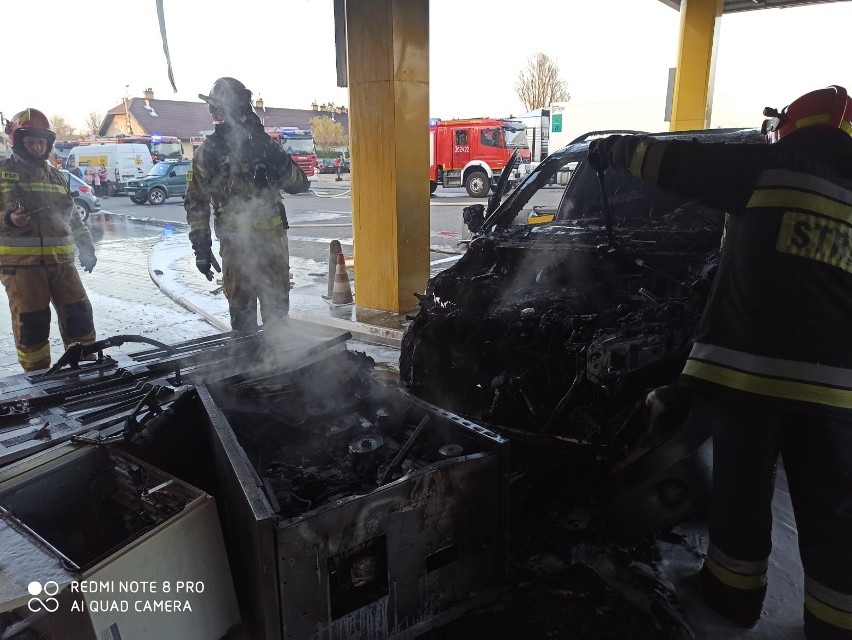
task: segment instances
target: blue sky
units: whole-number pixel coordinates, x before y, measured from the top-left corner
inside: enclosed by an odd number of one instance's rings
[[[168,83],[153,0],[113,0],[98,4],[71,3],[60,0],[29,0],[26,14],[43,16],[54,60],[39,55],[40,65],[6,64],[0,108],[7,116],[29,105],[64,117],[81,128],[89,111],[103,112],[118,103],[126,90],[138,97],[146,87],[153,87],[156,98],[194,100],[219,76],[231,75],[240,79],[270,106],[308,108],[313,100],[348,104],[347,91],[336,87],[332,0],[243,0],[230,6],[196,0],[165,0],[165,12],[178,93],[173,93]],[[502,0],[430,0],[430,113],[436,117],[505,116],[523,111],[512,86],[529,56],[541,50],[556,60],[575,100],[592,101],[622,96],[664,97],[668,68],[675,65],[679,14],[657,0],[533,0],[524,4]],[[759,124],[763,105],[782,106],[805,91],[834,83],[852,88],[845,42],[852,19],[852,2],[842,2],[793,9],[756,11],[723,17],[715,87],[713,126],[745,126]],[[33,24],[17,30],[13,21],[5,24],[2,43],[15,60],[33,46]]]

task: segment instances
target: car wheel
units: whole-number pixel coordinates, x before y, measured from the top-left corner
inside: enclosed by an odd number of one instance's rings
[[[165,201],[167,197],[166,193],[163,189],[155,188],[150,193],[148,197],[148,202],[153,205],[162,205]]]
[[[74,199],[74,209],[79,215],[82,221],[84,222],[88,220],[90,214],[90,210],[86,202],[80,199]]]
[[[430,194],[433,194],[436,190],[438,185],[436,181],[430,181]]]
[[[132,202],[138,205],[143,205],[147,202],[147,198],[141,198],[137,196],[131,196],[130,199]]]
[[[486,196],[491,188],[491,184],[486,173],[482,171],[473,171],[468,173],[465,179],[464,185],[470,197],[478,198],[482,198]]]

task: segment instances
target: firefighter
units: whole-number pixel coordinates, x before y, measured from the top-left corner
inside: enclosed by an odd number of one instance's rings
[[[590,143],[589,162],[598,168],[621,167],[667,191],[699,199],[729,213],[718,272],[681,380],[697,394],[689,419],[712,428],[714,443],[714,483],[709,527],[710,545],[698,579],[706,602],[721,615],[747,628],[757,623],[766,591],[772,517],[771,506],[777,457],[782,456],[795,514],[804,573],[804,629],[807,639],[852,639],[852,364],[852,341],[846,340],[852,307],[852,101],[843,87],[833,86],[800,96],[781,111],[767,108],[763,131],[771,145],[704,144],[687,141],[656,141],[644,136],[613,136]]]
[[[309,183],[305,174],[266,133],[251,104],[251,92],[237,79],[225,77],[217,79],[209,95],[198,94],[208,105],[216,129],[196,150],[187,178],[188,184],[185,200],[190,239],[195,253],[197,269],[210,280],[214,279],[211,268],[219,268],[211,248],[210,207],[212,203],[215,233],[219,239],[223,273],[223,289],[228,301],[232,331],[257,330],[257,302],[259,298],[262,321],[267,325],[285,318],[289,309],[289,256],[287,240],[287,220],[280,189],[292,194],[308,191]]]
[[[92,308],[74,263],[75,244],[79,250],[80,262],[86,272],[91,272],[97,263],[92,236],[74,207],[68,179],[48,161],[56,137],[46,116],[36,109],[30,108],[15,115],[5,126],[13,142],[13,156],[0,163],[0,279],[8,295],[18,359],[25,372],[50,366],[49,335],[51,318],[50,305],[52,301],[58,317],[60,332],[66,348],[74,343],[90,344],[96,338]]]

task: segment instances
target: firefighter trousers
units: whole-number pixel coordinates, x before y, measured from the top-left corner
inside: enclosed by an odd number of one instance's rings
[[[714,453],[714,483],[710,514],[710,544],[699,579],[706,602],[718,613],[747,627],[757,623],[766,591],[768,560],[771,551],[772,501],[779,453],[786,473],[798,532],[799,548],[805,575],[804,611],[805,637],[811,640],[852,639],[852,424],[827,417],[814,417],[777,406],[718,401],[697,397],[690,418],[712,425]]]
[[[290,274],[287,230],[277,229],[267,233],[255,232],[249,236],[220,236],[220,254],[222,258],[223,280],[223,289],[228,301],[232,330],[237,331],[257,329],[257,307],[259,299],[261,318],[265,325],[273,325],[285,319],[289,311]]]
[[[50,303],[54,306],[58,318],[60,333],[66,348],[76,342],[87,344],[95,341],[96,335],[93,320],[92,308],[75,265],[70,262],[45,265],[0,268],[0,279],[8,296],[18,360],[25,372],[49,367],[51,361],[49,338],[51,318]]]

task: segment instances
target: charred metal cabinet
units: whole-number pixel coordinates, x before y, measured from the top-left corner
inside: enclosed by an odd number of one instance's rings
[[[430,462],[407,466],[382,485],[336,497],[296,515],[287,514],[244,446],[245,426],[235,427],[225,401],[209,388],[199,387],[199,396],[211,425],[216,472],[226,510],[226,536],[243,611],[257,637],[324,640],[356,638],[373,640],[413,636],[453,616],[455,606],[485,598],[504,576],[507,553],[509,443],[496,434],[409,395],[396,387],[385,391],[393,396],[389,401],[418,421],[428,418],[428,433],[422,445],[436,453]],[[350,433],[349,451],[369,451],[382,439],[378,431],[359,431],[357,424]],[[330,431],[341,428],[339,420],[330,419]],[[290,449],[300,446],[291,440]]]
[[[106,446],[77,445],[68,443],[40,453],[0,470],[0,636],[53,640],[143,640],[151,638],[179,638],[183,640],[221,638],[240,618],[214,499],[203,492],[131,456]]]

